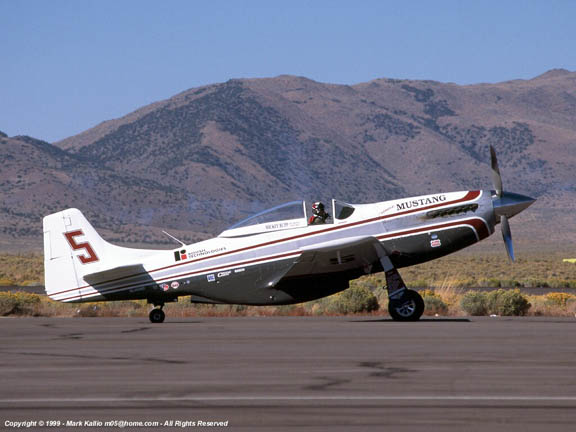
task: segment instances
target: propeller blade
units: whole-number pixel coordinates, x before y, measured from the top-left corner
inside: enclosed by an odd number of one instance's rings
[[[492,145],[490,145],[491,163],[493,182],[494,187],[497,195],[499,198],[502,194],[502,189],[503,189],[501,176],[495,151]]]
[[[506,249],[510,260],[513,261],[515,260],[514,253],[512,238],[511,232],[507,216],[501,216],[501,226],[503,239],[505,243]]]

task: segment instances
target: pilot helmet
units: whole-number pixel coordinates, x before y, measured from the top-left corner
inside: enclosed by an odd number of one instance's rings
[[[314,202],[312,206],[312,210],[315,215],[317,215],[324,211],[324,204],[321,202]]]

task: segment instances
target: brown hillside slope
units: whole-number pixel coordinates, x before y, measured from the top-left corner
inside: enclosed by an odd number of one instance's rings
[[[166,240],[160,229],[152,230],[155,225],[173,224],[175,219],[165,212],[159,215],[150,210],[161,204],[170,209],[176,203],[186,199],[185,195],[178,191],[151,181],[116,172],[68,153],[48,143],[28,137],[0,138],[0,161],[1,169],[0,192],[2,198],[0,206],[0,250],[7,251],[37,249],[42,248],[42,216],[69,207],[79,207],[96,226],[108,228],[102,232],[106,238],[128,244]],[[190,240],[195,239],[194,233],[185,233]]]
[[[368,202],[424,193],[491,187],[488,147],[492,143],[498,152],[505,189],[538,197],[538,202],[511,223],[515,239],[527,245],[559,244],[569,247],[576,242],[574,218],[576,207],[576,73],[555,69],[533,79],[464,86],[440,82],[380,79],[352,86],[327,84],[292,76],[261,79],[236,80],[189,90],[143,108],[122,118],[109,121],[55,144],[68,152],[61,155],[88,163],[106,178],[105,187],[99,180],[82,185],[76,180],[70,180],[81,196],[75,205],[85,212],[114,218],[126,225],[108,226],[116,239],[129,238],[133,240],[138,232],[153,232],[145,241],[157,241],[158,226],[197,238],[199,231],[214,234],[234,220],[264,207],[294,199],[327,199],[335,197],[352,202]],[[152,186],[146,197],[126,185],[129,178]],[[61,206],[74,203],[60,199]],[[43,204],[54,203],[47,196]],[[101,219],[95,225],[107,225]]]

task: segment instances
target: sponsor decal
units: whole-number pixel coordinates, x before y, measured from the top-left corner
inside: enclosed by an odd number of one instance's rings
[[[174,251],[174,255],[175,261],[178,261],[200,257],[213,254],[219,252],[225,251],[226,249],[224,246],[219,248],[211,249],[210,250],[202,249],[197,251],[187,252],[185,249],[177,251]]]
[[[437,196],[427,197],[416,200],[406,201],[396,205],[396,211],[407,210],[424,206],[439,203],[446,201],[446,195],[439,195]]]
[[[168,291],[169,289],[169,285],[167,284],[162,284],[162,286],[161,286],[163,290],[164,291]]]
[[[288,222],[283,222],[266,224],[265,227],[266,230],[275,230],[293,227],[297,227],[301,225],[301,221],[292,221]]]
[[[237,268],[239,269],[235,269],[234,272],[235,273],[240,273],[245,271],[245,268]]]
[[[391,206],[387,207],[381,211],[380,210],[380,215],[384,215],[394,208],[394,206]]]
[[[182,250],[174,252],[175,261],[177,261],[184,260],[188,258],[188,256],[185,249]]]
[[[220,247],[218,248],[208,250],[204,249],[203,249],[196,251],[188,252],[187,255],[188,259],[191,259],[204,256],[209,255],[216,253],[225,251],[227,247]]]
[[[225,277],[230,275],[231,273],[231,271],[226,271],[222,272],[219,272],[217,275],[217,277]]]
[[[436,247],[440,247],[441,245],[441,240],[439,239],[435,239],[430,241],[430,246],[434,248]]]
[[[211,274],[207,275],[207,278],[208,282],[214,282],[215,280],[215,276],[214,274]]]
[[[170,284],[171,288],[176,289],[180,286],[179,282],[175,281]]]
[[[431,239],[437,239],[438,237],[438,235],[436,234],[432,234],[431,237]]]

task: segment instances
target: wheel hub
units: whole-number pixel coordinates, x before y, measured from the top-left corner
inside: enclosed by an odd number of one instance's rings
[[[415,304],[414,300],[410,299],[410,300],[404,302],[400,305],[395,308],[398,314],[404,317],[409,317],[413,315],[416,308],[416,304]]]

